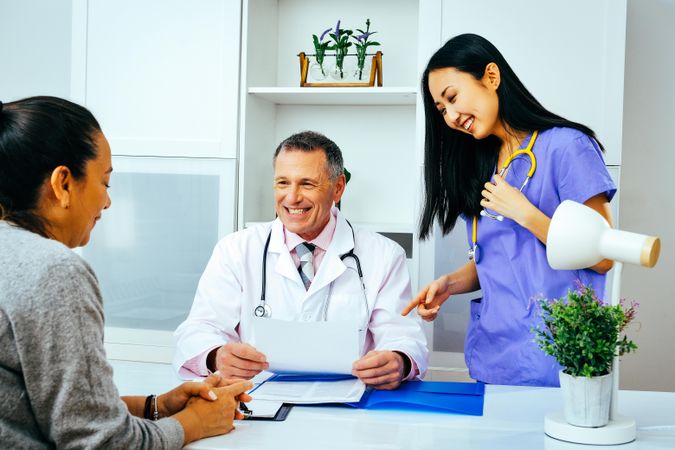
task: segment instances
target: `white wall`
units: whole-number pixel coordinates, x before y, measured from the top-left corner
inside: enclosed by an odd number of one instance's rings
[[[675,391],[675,325],[675,299],[675,200],[673,185],[673,177],[675,166],[675,65],[675,0],[629,0],[628,5],[625,70],[624,123],[622,162],[620,222],[622,229],[660,236],[662,244],[661,260],[653,270],[632,266],[625,266],[622,282],[622,297],[640,302],[636,324],[629,332],[639,346],[637,353],[623,357],[621,367],[621,385],[623,389]]]
[[[71,18],[72,12],[70,0],[0,0],[0,100],[7,102],[34,95],[49,95],[70,98],[70,89]]]

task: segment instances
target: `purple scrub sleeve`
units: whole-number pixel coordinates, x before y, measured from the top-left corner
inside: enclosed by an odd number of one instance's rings
[[[502,222],[479,216],[477,238],[482,255],[476,266],[483,297],[472,302],[465,346],[465,359],[472,378],[491,384],[559,386],[558,373],[560,367],[556,361],[538,348],[531,330],[540,323],[537,297],[560,298],[579,280],[594,287],[599,297],[604,298],[605,276],[588,269],[565,271],[554,270],[549,266],[546,256],[546,247],[533,234],[507,217]],[[603,193],[611,200],[617,190],[605,166],[601,150],[595,141],[579,131],[568,128],[552,128],[540,132],[533,149],[537,164],[535,173],[523,192],[532,204],[550,217],[561,202],[567,199],[582,203],[594,196]],[[506,175],[506,182],[520,188],[530,167],[529,158],[522,157],[515,160]],[[471,241],[471,220],[467,220],[468,241]],[[531,136],[522,143],[523,148],[529,143]]]

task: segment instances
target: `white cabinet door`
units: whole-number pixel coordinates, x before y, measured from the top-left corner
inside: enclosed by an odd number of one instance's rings
[[[110,192],[112,204],[94,230],[90,244],[81,249],[81,254],[93,267],[101,284],[106,316],[106,343],[111,357],[170,362],[172,353],[172,332],[186,317],[191,306],[199,279],[217,241],[234,230],[235,181],[236,160],[227,160],[114,157]]]
[[[203,0],[197,3],[177,0],[74,0],[73,21],[73,89],[75,98],[89,107],[99,120],[111,143],[113,154],[130,155],[202,157],[237,157],[237,118],[241,5],[238,0]]]

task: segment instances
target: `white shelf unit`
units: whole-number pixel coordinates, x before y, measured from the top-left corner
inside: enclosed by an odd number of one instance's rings
[[[427,31],[419,32],[420,18],[434,1],[378,0],[366,2],[348,0],[337,3],[300,0],[244,0],[242,8],[242,46],[239,196],[238,221],[240,229],[250,222],[270,221],[275,218],[272,185],[272,155],[279,142],[295,132],[310,130],[321,132],[336,142],[342,149],[346,167],[352,176],[342,201],[342,210],[351,222],[381,233],[402,233],[410,240],[409,265],[415,290],[417,286],[417,220],[420,183],[419,175],[420,157],[419,111],[420,101],[418,94],[419,74],[416,63],[424,40],[432,36]],[[342,28],[365,29],[365,19],[371,19],[371,29],[378,32],[371,38],[380,42],[383,55],[383,87],[300,87],[298,52],[313,53],[312,34],[320,35],[326,28],[334,27],[339,18]],[[440,31],[440,18],[436,15],[436,22]]]

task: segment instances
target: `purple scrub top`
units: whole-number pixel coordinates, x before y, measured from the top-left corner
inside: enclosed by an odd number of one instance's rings
[[[541,296],[549,299],[563,297],[578,279],[593,286],[599,298],[604,298],[605,276],[590,270],[554,270],[549,266],[546,256],[546,247],[529,231],[506,217],[502,222],[478,216],[477,241],[480,251],[480,258],[476,265],[483,298],[472,302],[465,346],[465,359],[472,378],[491,384],[559,386],[558,373],[560,367],[555,360],[537,347],[531,329],[540,323],[539,308],[534,300]],[[536,171],[523,192],[532,204],[551,218],[559,203],[567,199],[582,203],[602,192],[611,200],[617,189],[605,166],[601,150],[595,141],[581,132],[570,128],[553,128],[539,132],[533,148],[537,164]],[[520,188],[530,167],[529,157],[518,157],[512,164],[505,178],[510,185]],[[469,244],[471,242],[472,218],[466,218]],[[524,140],[522,148],[529,144],[530,136]]]

